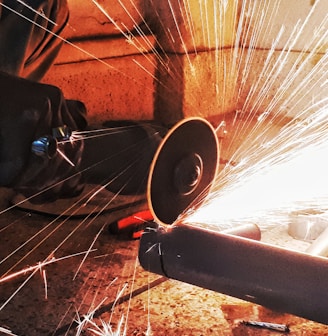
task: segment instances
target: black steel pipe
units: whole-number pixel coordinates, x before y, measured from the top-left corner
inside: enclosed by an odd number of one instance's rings
[[[312,256],[301,252],[293,251],[244,238],[182,224],[165,227],[156,225],[156,227],[147,229],[141,238],[139,252],[139,261],[144,269],[174,279],[239,298],[265,306],[274,310],[293,314],[328,325],[328,259]]]

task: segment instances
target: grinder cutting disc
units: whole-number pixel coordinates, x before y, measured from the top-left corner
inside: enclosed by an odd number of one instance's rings
[[[199,118],[189,118],[183,120],[174,126],[167,134],[158,148],[151,165],[148,182],[147,195],[150,209],[156,221],[163,224],[173,224],[179,216],[191,207],[198,205],[202,201],[209,190],[217,171],[219,155],[219,150],[217,137],[214,128],[205,119]]]

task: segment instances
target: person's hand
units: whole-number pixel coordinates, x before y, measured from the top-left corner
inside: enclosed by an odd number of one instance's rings
[[[43,195],[42,199],[73,196],[81,190],[81,177],[78,171],[83,149],[83,143],[81,139],[73,140],[72,136],[65,140],[56,142],[56,136],[55,131],[64,127],[73,131],[85,127],[86,123],[84,118],[85,108],[83,104],[78,102],[66,101],[60,89],[53,86],[33,82],[2,73],[0,75],[0,185],[14,188],[28,197],[38,194]],[[33,142],[48,136],[52,141],[50,152],[42,154],[36,150],[32,151]]]

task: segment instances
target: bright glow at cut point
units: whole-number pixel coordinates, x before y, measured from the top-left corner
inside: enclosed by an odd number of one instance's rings
[[[193,213],[189,212],[185,222],[196,223],[202,223],[221,228],[247,223],[254,223],[264,229],[281,224],[287,224],[292,213],[300,211],[313,210],[319,211],[323,217],[328,217],[328,128],[327,121],[328,108],[323,108],[309,119],[291,123],[282,128],[278,136],[257,148],[253,148],[253,152],[248,152],[239,160],[237,165],[228,167],[219,173],[212,190],[204,204]]]

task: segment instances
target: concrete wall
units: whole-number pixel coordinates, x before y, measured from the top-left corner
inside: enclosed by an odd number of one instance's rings
[[[148,120],[153,119],[154,105],[154,75],[157,63],[151,50],[155,47],[155,36],[147,35],[140,37],[135,31],[135,27],[142,25],[145,15],[145,0],[133,0],[97,1],[98,7],[92,1],[82,0],[68,0],[70,11],[70,18],[68,24],[63,33],[65,42],[55,64],[44,79],[44,82],[53,84],[61,88],[68,99],[75,99],[83,101],[87,106],[90,123],[99,124],[107,120],[120,119]]]
[[[90,123],[100,124],[106,120],[119,119],[148,120],[153,119],[154,103],[154,78],[149,74],[154,74],[156,69],[156,62],[153,54],[149,52],[149,46],[144,44],[144,40],[136,38],[134,42],[139,47],[136,53],[136,47],[127,43],[123,37],[76,41],[72,44],[65,44],[55,64],[44,80],[61,88],[67,98],[83,101],[87,107]],[[150,36],[149,43],[154,43]]]
[[[146,13],[146,1],[142,0],[110,0],[112,1],[100,0],[95,1],[89,0],[67,0],[70,10],[70,19],[69,24],[66,28],[64,34],[64,38],[76,40],[78,38],[90,38],[94,36],[103,36],[120,35],[121,32],[126,32],[130,30],[133,30],[134,26],[138,26],[142,23]]]
[[[46,80],[62,87],[67,97],[85,100],[92,119],[157,119],[170,124],[184,117],[197,115],[207,117],[237,110],[247,113],[281,113],[293,116],[303,109],[327,97],[327,77],[328,69],[326,53],[328,44],[327,32],[328,28],[324,19],[328,11],[328,2],[324,0],[268,0],[264,1],[250,0],[184,0],[139,0],[111,1],[110,7],[98,9],[93,2],[70,0],[72,14],[65,35],[82,49],[66,45],[55,67]]]
[[[166,1],[157,0],[158,8],[164,13],[160,15],[166,22],[161,27],[160,35],[164,50],[170,55],[171,68],[180,68],[180,74],[176,76],[168,76],[165,69],[160,70],[160,78],[166,85],[157,88],[158,98],[155,113],[157,117],[168,122],[185,116],[200,115],[205,117],[238,110],[247,113],[281,113],[291,116],[297,115],[300,110],[307,108],[319,101],[327,97],[327,76],[328,71],[327,60],[324,55],[327,51],[328,41],[326,16],[328,11],[328,1],[289,0],[243,1],[192,1],[195,5],[187,16],[185,7],[179,6],[179,2],[174,1],[175,6],[168,6]]]
[[[241,40],[242,62],[242,68],[251,70],[246,74],[240,73],[239,80],[244,86],[241,91],[237,108],[242,109],[246,112],[271,113],[282,113],[293,117],[308,109],[310,113],[319,107],[315,104],[328,97],[328,88],[327,84],[328,70],[327,51],[328,53],[328,22],[327,18],[328,8],[328,2],[324,0],[284,0],[278,1],[266,0],[267,7],[254,6],[250,9],[245,8],[245,12],[249,13],[253,12],[254,16],[244,15],[244,29]]]

